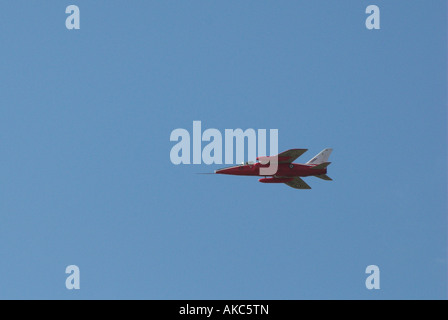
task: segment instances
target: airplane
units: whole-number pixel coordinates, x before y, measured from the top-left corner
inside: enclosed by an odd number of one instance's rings
[[[331,162],[327,162],[333,149],[327,148],[319,153],[310,160],[304,164],[292,163],[309,149],[291,149],[281,153],[274,157],[257,157],[258,162],[246,162],[238,166],[234,166],[221,169],[215,170],[215,174],[237,175],[246,176],[266,176],[258,181],[262,183],[284,183],[290,187],[297,189],[312,189],[301,177],[313,176],[321,179],[330,181],[332,180],[327,174],[327,168]],[[278,164],[277,172],[273,175],[268,176],[260,174],[260,168],[269,168],[269,161],[276,161]]]

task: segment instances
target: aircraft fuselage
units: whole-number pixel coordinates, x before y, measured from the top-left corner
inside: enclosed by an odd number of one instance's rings
[[[301,164],[291,163],[286,163],[282,164],[278,164],[278,169],[276,175],[261,175],[262,176],[289,177],[305,177],[319,175],[327,173],[327,168],[319,169],[313,169],[316,165]],[[266,169],[270,165],[264,165],[258,162],[257,163],[240,165],[221,169],[215,171],[215,173],[220,174],[236,175],[249,176],[260,176],[260,169],[260,168],[265,167]]]

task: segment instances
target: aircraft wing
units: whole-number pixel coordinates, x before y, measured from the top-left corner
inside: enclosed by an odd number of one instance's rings
[[[293,188],[298,189],[311,189],[311,188],[305,181],[298,177],[295,177],[294,179],[290,181],[285,183],[287,185]]]
[[[308,150],[309,149],[291,149],[286,151],[279,154],[278,155],[278,163],[291,163],[294,161]],[[269,156],[271,157],[265,156],[267,157],[260,157],[256,158],[261,162],[266,162],[275,157]]]

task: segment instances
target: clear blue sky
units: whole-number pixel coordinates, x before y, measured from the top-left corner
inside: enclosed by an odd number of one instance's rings
[[[21,1],[3,1],[0,5],[0,229],[0,298],[92,299],[447,299],[447,1],[198,1]],[[279,149],[309,148],[300,160],[306,161],[327,146],[334,148],[328,173],[335,181],[306,178],[313,190],[296,190],[283,185],[261,185],[256,178],[198,175],[222,166],[174,165],[170,162],[170,132],[178,127],[191,131],[194,119],[202,121],[203,128],[279,129]],[[81,290],[71,292],[65,288],[65,267],[74,264],[81,268]],[[381,290],[370,291],[365,288],[365,268],[373,263],[381,269]],[[74,3],[81,9],[81,31],[67,31],[65,8]],[[381,8],[381,30],[367,31],[365,8],[372,3]]]

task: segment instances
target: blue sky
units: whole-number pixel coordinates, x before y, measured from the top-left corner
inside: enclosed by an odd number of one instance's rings
[[[2,45],[0,64],[0,299],[447,299],[447,62],[447,5],[445,1],[254,1],[96,1],[20,1],[4,1],[0,6],[0,37]],[[191,131],[194,119],[202,121],[203,129],[279,129],[279,149],[308,148],[300,160],[306,161],[327,146],[334,148],[328,173],[335,181],[305,178],[313,190],[296,190],[283,185],[261,185],[256,178],[200,175],[194,173],[215,171],[221,165],[173,165],[170,160],[170,132],[178,127]],[[74,264],[81,269],[81,290],[70,291],[65,288],[65,267]],[[65,8],[74,3],[81,9],[81,30],[65,29]],[[381,30],[365,29],[365,8],[374,3],[381,9]],[[374,264],[381,269],[381,290],[366,290],[366,266]]]

